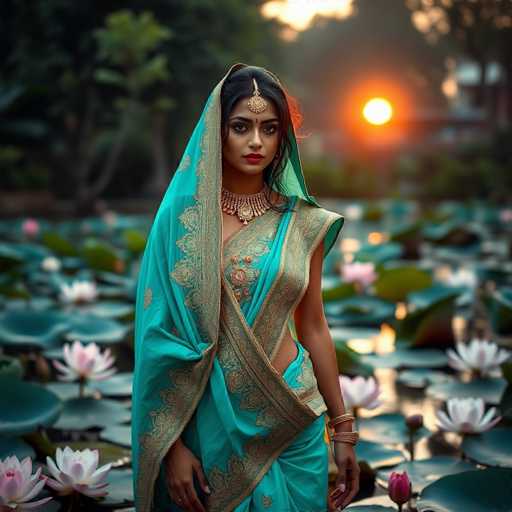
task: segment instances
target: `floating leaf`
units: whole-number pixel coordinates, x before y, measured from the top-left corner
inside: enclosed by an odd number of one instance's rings
[[[112,425],[107,427],[100,432],[99,436],[106,441],[128,447],[131,447],[131,429],[130,425],[126,426],[122,425]]]
[[[426,368],[415,368],[401,371],[397,377],[397,381],[412,388],[423,388],[432,383],[438,383],[452,381],[454,377],[440,371],[435,371],[428,367]]]
[[[106,380],[98,381],[90,381],[89,386],[94,389],[97,389],[103,396],[131,396],[132,392],[133,372],[126,372],[124,373],[117,373]]]
[[[21,438],[16,437],[0,436],[0,459],[4,459],[8,456],[16,455],[20,461],[24,458],[28,456],[33,459],[36,455],[34,449]]]
[[[426,390],[427,395],[446,402],[449,398],[455,397],[459,398],[478,397],[482,398],[486,403],[493,404],[498,404],[505,389],[506,385],[506,381],[501,378],[484,378],[477,379],[467,382],[454,381],[448,382],[431,384]]]
[[[3,391],[0,395],[0,435],[20,435],[36,431],[39,426],[52,426],[62,412],[62,402],[54,393],[37,384],[7,377],[0,377],[0,387]]]
[[[395,313],[395,304],[382,300],[375,297],[366,296],[354,296],[346,299],[328,303],[325,306],[325,312],[331,326],[336,326],[340,325],[369,326],[379,326],[383,323],[393,318]]]
[[[88,397],[83,398],[76,398],[70,399],[64,402],[63,410],[58,422],[53,427],[59,429],[82,430],[94,427],[106,427],[123,423],[130,421],[130,413],[123,404],[113,400],[103,399],[99,400]]]
[[[391,353],[381,354],[375,354],[363,355],[361,358],[362,362],[370,365],[376,368],[395,368],[402,367],[425,368],[443,367],[447,365],[448,361],[448,357],[443,351],[435,349],[422,349],[424,348],[412,349],[400,348]]]
[[[360,439],[355,448],[356,458],[359,460],[364,460],[373,468],[375,468],[397,464],[404,460],[405,456],[400,450],[383,447],[382,444]]]
[[[408,294],[415,291],[426,289],[432,285],[432,279],[429,273],[415,267],[404,267],[385,269],[381,271],[378,278],[374,284],[377,296],[383,299],[394,302],[405,301]]]
[[[359,418],[357,421],[361,438],[378,443],[387,443],[391,444],[406,443],[409,441],[409,435],[404,416],[396,413],[387,413],[367,418]],[[415,434],[416,440],[430,435],[432,433],[425,427],[421,427]]]
[[[461,446],[462,451],[471,459],[486,465],[512,468],[512,428],[503,428],[497,427],[478,435],[466,435]]]
[[[487,468],[489,469],[468,471],[443,477],[424,488],[417,503],[418,512],[443,511],[450,511],[479,512],[483,511],[502,512],[510,512],[512,500],[512,470],[495,468]]]
[[[441,477],[450,474],[454,474],[469,470],[476,469],[475,465],[469,462],[461,460],[460,458],[448,456],[435,456],[427,459],[403,462],[392,468],[379,470],[377,477],[382,486],[386,488],[390,476],[393,471],[401,472],[406,471],[412,483],[413,493],[419,493],[428,485],[437,480]]]
[[[77,339],[83,343],[94,342],[104,344],[116,343],[124,339],[130,327],[122,324],[112,319],[102,318],[92,315],[77,315],[71,325],[68,333],[66,333],[66,339],[70,341]]]

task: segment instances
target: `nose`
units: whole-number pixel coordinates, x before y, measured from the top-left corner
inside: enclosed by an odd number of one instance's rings
[[[255,128],[251,139],[250,144],[251,149],[261,148],[262,146],[262,142],[259,133],[259,129]]]

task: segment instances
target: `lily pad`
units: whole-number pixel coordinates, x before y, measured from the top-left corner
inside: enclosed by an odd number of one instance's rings
[[[9,456],[16,455],[20,461],[24,458],[28,456],[33,459],[34,459],[36,455],[34,449],[21,438],[17,437],[0,436],[0,459],[4,459]]]
[[[380,467],[394,465],[399,463],[405,459],[405,457],[402,451],[385,447],[381,444],[361,439],[356,445],[355,452],[358,460],[365,460],[373,469]]]
[[[117,425],[112,425],[102,430],[99,435],[100,438],[106,441],[128,447],[131,447],[131,426]]]
[[[0,389],[5,391],[0,394],[0,435],[20,435],[33,432],[40,426],[52,426],[58,418],[62,410],[62,403],[58,396],[39,384],[13,379],[9,377],[0,377]]]
[[[362,362],[370,365],[376,368],[396,368],[400,367],[429,368],[442,367],[447,365],[448,359],[446,353],[440,350],[434,349],[422,349],[424,348],[412,349],[400,348],[391,353],[381,354],[375,354],[363,355],[361,358]]]
[[[19,359],[15,357],[8,356],[4,354],[0,354],[0,377],[7,377],[15,379],[22,379],[24,371]]]
[[[497,427],[478,435],[466,435],[461,446],[462,451],[471,459],[485,465],[512,468],[512,428],[501,428]]]
[[[368,418],[359,418],[357,422],[361,438],[378,443],[392,444],[407,443],[409,439],[408,429],[406,425],[404,416],[397,413],[386,413]],[[415,434],[415,440],[428,436],[432,433],[425,427],[421,427]]]
[[[376,244],[376,245],[367,243],[362,245],[360,249],[355,254],[355,261],[370,262],[374,262],[375,264],[379,264],[400,258],[403,250],[401,244],[393,242],[387,242],[389,243]]]
[[[101,318],[116,319],[120,319],[132,316],[134,312],[134,305],[125,302],[111,301],[100,301],[102,302],[97,302],[90,305],[85,305],[80,307],[75,311],[85,314],[93,315]]]
[[[477,379],[467,382],[461,382],[456,380],[449,382],[431,384],[426,390],[427,395],[446,402],[449,398],[455,397],[459,398],[478,397],[482,398],[486,403],[493,404],[499,404],[502,395],[506,387],[506,383],[505,379],[499,378],[487,378],[483,379]]]
[[[83,343],[93,342],[104,344],[116,343],[124,339],[130,327],[122,324],[112,319],[102,318],[92,315],[77,315],[71,325],[70,330],[65,336],[67,340],[71,341],[77,339]]]
[[[417,494],[421,492],[423,488],[445,475],[458,473],[469,470],[476,469],[475,465],[469,462],[461,460],[460,458],[447,456],[435,456],[427,459],[403,462],[392,468],[379,470],[377,476],[381,485],[386,488],[390,476],[393,471],[401,472],[406,471],[412,483],[413,493]]]
[[[340,374],[357,376],[355,375],[370,376],[373,374],[373,369],[369,365],[362,363],[360,354],[348,347],[346,343],[347,342],[334,340],[338,369]]]
[[[107,507],[129,505],[133,504],[133,475],[131,469],[113,469],[109,471],[106,481],[110,484],[106,488],[110,492],[97,504],[101,507]]]
[[[402,370],[397,377],[397,382],[398,382],[412,388],[425,388],[428,384],[448,382],[454,380],[454,377],[441,371],[435,371],[430,368],[413,368],[415,369]]]
[[[354,296],[346,299],[328,303],[325,306],[325,312],[331,326],[336,326],[340,325],[355,326],[379,326],[384,322],[388,321],[394,317],[395,311],[395,304],[375,297],[366,296]]]
[[[102,395],[109,396],[131,396],[132,392],[133,372],[126,372],[122,373],[117,373],[105,380],[99,381],[89,381],[88,386],[99,391]]]
[[[82,430],[95,427],[107,427],[111,425],[116,425],[130,421],[130,413],[123,404],[113,400],[103,399],[99,400],[88,397],[83,398],[75,398],[67,400],[64,404],[63,410],[58,422],[53,427],[57,429],[78,430]]]
[[[414,291],[425,289],[431,286],[432,279],[429,273],[415,267],[410,266],[387,269],[381,271],[377,280],[374,284],[377,296],[383,299],[394,302],[401,301],[405,301],[408,294]]]
[[[453,511],[476,512],[488,511],[497,512],[510,512],[512,500],[512,469],[488,468],[483,470],[468,471],[443,477],[424,488],[417,503],[418,512],[441,511]]]
[[[94,239],[87,239],[83,246],[81,255],[91,269],[102,271],[116,272],[120,270],[120,264],[123,264],[121,257],[117,250],[111,245],[105,242]]]
[[[69,327],[67,322],[64,316],[58,312],[52,311],[8,310],[0,313],[0,345],[19,348],[35,347],[36,348],[48,348],[59,343],[62,335]]]
[[[62,401],[65,401],[74,398],[78,398],[79,394],[79,382],[58,382],[50,382],[45,384],[46,388],[57,395]],[[94,395],[92,394],[95,392],[86,385],[84,388],[84,395],[85,397]]]

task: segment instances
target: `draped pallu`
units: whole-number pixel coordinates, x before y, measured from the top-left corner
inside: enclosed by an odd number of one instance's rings
[[[223,247],[220,196],[222,170],[220,132],[220,87],[230,72],[245,64],[238,64],[232,67],[210,95],[154,220],[141,264],[137,292],[135,335],[135,362],[132,409],[132,446],[135,502],[137,512],[165,509],[169,499],[163,480],[163,458],[179,435],[200,459],[212,492],[207,498],[207,511],[232,511],[258,484],[273,462],[300,433],[326,410],[307,350],[302,363],[299,386],[291,388],[272,365],[294,311],[308,287],[311,256],[318,244],[324,239],[324,256],[330,251],[343,224],[343,216],[320,207],[306,191],[293,130],[288,133],[292,146],[283,178],[291,208],[283,213],[270,210],[233,235]],[[241,255],[244,267],[235,267]],[[241,274],[248,280],[235,281]]]

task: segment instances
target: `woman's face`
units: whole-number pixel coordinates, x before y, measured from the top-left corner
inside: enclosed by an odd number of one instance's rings
[[[223,166],[228,169],[251,175],[259,174],[271,163],[278,149],[280,138],[279,122],[273,102],[267,100],[268,106],[264,112],[257,114],[248,109],[247,102],[249,97],[238,100],[229,117],[227,125],[228,134],[223,146]],[[247,158],[251,155],[260,155],[260,158]]]

